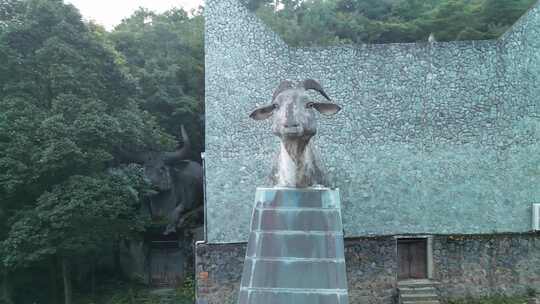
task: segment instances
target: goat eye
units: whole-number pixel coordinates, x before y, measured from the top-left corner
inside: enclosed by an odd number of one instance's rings
[[[311,108],[315,105],[314,104],[313,102],[309,102],[306,104],[306,108]]]
[[[275,103],[273,104],[272,105],[273,109],[278,109],[279,108],[279,104]]]

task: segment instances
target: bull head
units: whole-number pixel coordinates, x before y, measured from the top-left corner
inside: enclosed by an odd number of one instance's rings
[[[183,139],[183,147],[175,151],[167,152],[132,152],[120,151],[123,160],[142,165],[144,169],[145,175],[152,187],[159,192],[170,190],[173,183],[170,166],[186,159],[189,153],[191,146],[189,138],[183,124],[181,127],[181,135]]]

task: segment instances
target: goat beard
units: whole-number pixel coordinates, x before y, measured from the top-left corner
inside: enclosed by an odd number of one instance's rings
[[[301,165],[304,163],[304,159],[306,148],[309,144],[312,136],[308,136],[304,135],[304,136],[296,138],[282,138],[282,142],[284,147],[288,154],[296,165]]]
[[[312,185],[313,173],[315,172],[313,155],[310,150],[309,141],[310,135],[307,139],[285,140],[282,139],[280,155],[277,160],[276,167],[274,167],[275,178],[274,182],[279,186],[294,187],[304,188]]]

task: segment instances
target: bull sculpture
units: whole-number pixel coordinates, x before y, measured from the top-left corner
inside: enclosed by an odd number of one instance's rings
[[[311,139],[317,132],[316,111],[324,115],[333,115],[342,110],[338,105],[331,103],[314,102],[310,100],[307,91],[312,90],[316,91],[329,101],[331,100],[319,83],[309,78],[296,87],[289,81],[283,81],[273,95],[271,104],[257,109],[251,113],[250,118],[257,120],[263,120],[272,117],[272,132],[280,138],[281,145],[279,153],[275,160],[270,178],[274,186],[302,188],[319,185],[326,185],[326,181],[316,156]]]
[[[153,189],[153,194],[148,196],[148,207],[150,215],[154,220],[159,219],[167,219],[169,223],[164,233],[168,234],[176,231],[176,228],[181,226],[187,218],[203,211],[202,187],[203,181],[202,166],[196,162],[187,159],[191,147],[189,138],[183,126],[182,125],[181,130],[183,141],[183,147],[172,152],[159,152],[155,151],[145,152],[128,152],[124,151],[120,152],[122,160],[142,165],[144,169],[144,175]]]

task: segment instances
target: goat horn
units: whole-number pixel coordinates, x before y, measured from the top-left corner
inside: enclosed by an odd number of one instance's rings
[[[289,81],[282,81],[279,86],[274,93],[272,99],[272,101],[281,93],[286,90],[289,89],[293,88],[293,83]]]
[[[302,84],[303,88],[307,90],[314,90],[318,92],[328,100],[331,101],[331,100],[322,87],[318,82],[312,79],[306,79]]]
[[[183,147],[174,152],[165,152],[164,155],[164,161],[168,163],[171,163],[180,161],[185,159],[190,151],[191,147],[191,143],[186,131],[183,124],[182,126],[181,124],[181,132],[183,144]]]

